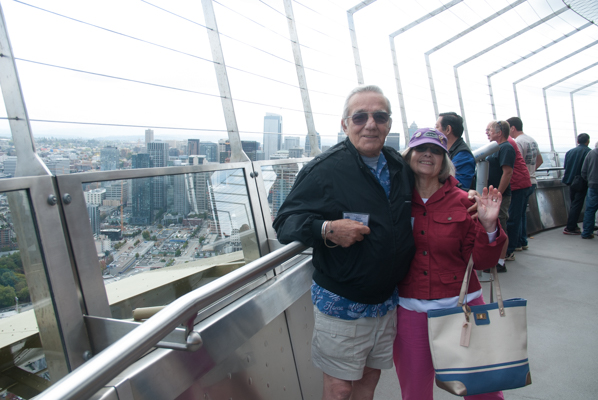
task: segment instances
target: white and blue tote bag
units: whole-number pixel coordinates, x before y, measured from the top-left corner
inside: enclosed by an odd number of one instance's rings
[[[437,386],[449,392],[460,396],[473,395],[517,388],[531,384],[531,379],[527,351],[527,327],[526,308],[527,300],[518,298],[502,300],[496,268],[492,268],[493,283],[497,296],[497,302],[485,305],[469,306],[463,303],[468,286],[473,263],[471,259],[462,286],[458,307],[428,311],[428,333]]]

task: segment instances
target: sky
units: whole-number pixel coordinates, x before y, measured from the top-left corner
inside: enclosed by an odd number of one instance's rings
[[[211,142],[226,137],[226,125],[201,1],[163,0],[134,1],[130,0],[78,1],[0,0],[6,21],[34,137],[71,137],[144,140],[144,129],[153,128],[156,138],[169,140],[195,138]],[[213,0],[214,8],[237,122],[242,140],[262,141],[263,119],[267,112],[283,116],[283,136],[305,136],[307,130],[283,0]],[[524,56],[533,55],[491,77],[497,118],[504,119],[517,115],[512,83],[598,40],[598,28],[595,24],[578,31],[588,21],[569,9],[458,68],[465,117],[472,148],[487,143],[485,127],[493,119],[487,76]],[[324,145],[336,143],[345,96],[358,83],[346,11],[360,2],[353,0],[293,0],[292,4],[315,125]],[[407,125],[433,126],[436,120],[424,55],[510,4],[516,0],[465,0],[394,38],[403,92]],[[575,75],[547,89],[548,115],[556,151],[563,151],[575,146],[571,92],[598,80],[598,65],[576,74],[598,60],[598,44],[516,84],[524,131],[536,139],[544,153],[550,150],[548,122],[542,89],[570,75]],[[404,134],[389,35],[449,2],[436,0],[377,0],[354,14],[355,27],[365,83],[379,85],[393,104],[393,132]],[[453,66],[565,7],[562,0],[528,0],[434,52],[429,57],[439,112],[461,111]],[[575,119],[578,133],[586,132],[598,140],[598,130],[593,118],[598,88],[598,83],[574,94]],[[0,120],[0,136],[10,136],[7,120]],[[6,117],[6,111],[0,107],[0,117]]]

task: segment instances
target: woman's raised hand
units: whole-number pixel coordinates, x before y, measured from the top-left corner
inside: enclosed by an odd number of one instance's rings
[[[483,225],[487,232],[494,232],[496,229],[498,217],[502,200],[502,194],[491,185],[488,189],[484,188],[481,197],[477,193],[474,197],[477,205],[478,218],[481,224]]]

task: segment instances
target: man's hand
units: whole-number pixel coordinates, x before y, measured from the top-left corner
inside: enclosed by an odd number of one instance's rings
[[[326,235],[326,239],[345,248],[354,244],[355,242],[364,240],[364,235],[370,234],[370,228],[359,222],[348,219],[340,219],[338,220],[330,221],[327,226],[328,235]]]

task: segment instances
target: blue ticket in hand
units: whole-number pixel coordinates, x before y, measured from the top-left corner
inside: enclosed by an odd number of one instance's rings
[[[369,216],[371,216],[367,213],[344,212],[343,212],[343,219],[348,219],[353,220],[359,222],[361,222],[363,225],[368,226],[369,222]]]

